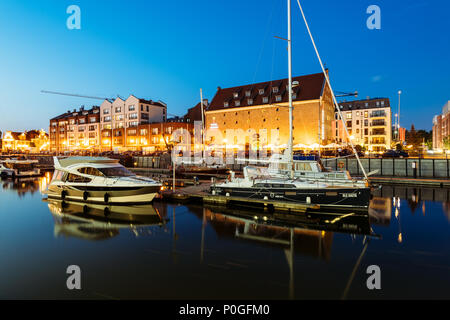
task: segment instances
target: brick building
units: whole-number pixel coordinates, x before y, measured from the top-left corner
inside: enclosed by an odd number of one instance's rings
[[[289,124],[288,79],[277,80],[221,89],[220,86],[205,113],[205,122],[207,133],[206,144],[237,145],[252,145],[256,148],[265,148],[270,149],[276,146],[286,147],[289,140]],[[325,78],[322,73],[293,77],[293,145],[301,144],[310,145],[317,143],[326,144],[332,141],[333,135],[331,123],[334,117],[334,109],[330,90],[326,84]]]

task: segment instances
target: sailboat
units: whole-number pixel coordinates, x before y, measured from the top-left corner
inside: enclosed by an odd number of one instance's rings
[[[357,184],[346,186],[329,184],[325,178],[321,181],[312,181],[295,175],[293,149],[293,134],[292,71],[291,28],[291,0],[287,0],[288,22],[288,60],[289,128],[289,142],[286,154],[288,158],[287,165],[288,175],[272,175],[267,168],[247,166],[243,168],[244,178],[237,178],[232,171],[228,181],[211,185],[210,192],[214,195],[230,196],[251,199],[278,200],[276,201],[293,202],[318,205],[322,208],[345,209],[359,209],[368,210],[371,195],[369,187],[365,184],[361,186]],[[337,107],[337,102],[329,81],[328,75],[324,68],[302,10],[300,6],[300,8],[304,19],[328,85],[332,94],[334,103]],[[359,164],[361,165],[357,154],[352,144],[354,152]],[[362,167],[363,172],[367,180],[367,175]],[[338,107],[337,109],[342,119],[343,118]],[[347,129],[344,124],[345,131],[348,133]]]

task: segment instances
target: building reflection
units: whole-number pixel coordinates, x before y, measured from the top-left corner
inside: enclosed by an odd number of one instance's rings
[[[21,198],[27,194],[43,193],[47,188],[47,187],[50,182],[51,178],[51,172],[47,172],[41,177],[19,178],[12,179],[10,178],[1,180],[3,190],[6,191],[10,190],[16,192]]]
[[[164,227],[167,221],[160,214],[157,208],[152,205],[130,206],[112,206],[89,204],[85,204],[77,202],[70,202],[55,200],[47,200],[49,209],[54,219],[54,233],[55,237],[74,237],[89,240],[103,240],[112,238],[118,235],[121,229],[128,229],[136,236],[152,234],[155,231],[154,227]]]

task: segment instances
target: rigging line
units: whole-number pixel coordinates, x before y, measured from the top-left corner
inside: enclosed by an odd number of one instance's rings
[[[264,50],[267,40],[268,35],[269,33],[270,27],[272,23],[274,11],[275,4],[275,0],[273,0],[271,13],[270,14],[269,19],[267,23],[266,30],[263,42],[259,55],[255,71],[253,76],[251,89],[253,89],[253,85],[255,81],[257,73],[258,72]]]
[[[297,0],[298,5],[300,10],[308,32],[320,64],[327,83],[331,92],[332,98],[339,115],[339,116],[342,121],[345,132],[348,138],[354,154],[355,154],[358,163],[364,175],[366,180],[368,180],[368,177],[364,168],[357,153],[352,141],[351,141],[346,124],[341,112],[333,90],[328,76],[325,70],[323,63],[321,59],[313,37],[308,24],[306,18],[299,0]]]

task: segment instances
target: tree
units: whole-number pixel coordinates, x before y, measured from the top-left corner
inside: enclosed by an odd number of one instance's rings
[[[406,136],[406,141],[408,145],[412,145],[414,149],[418,148],[421,144],[422,143],[422,139],[415,129],[414,125],[412,123],[411,128],[407,133]]]

